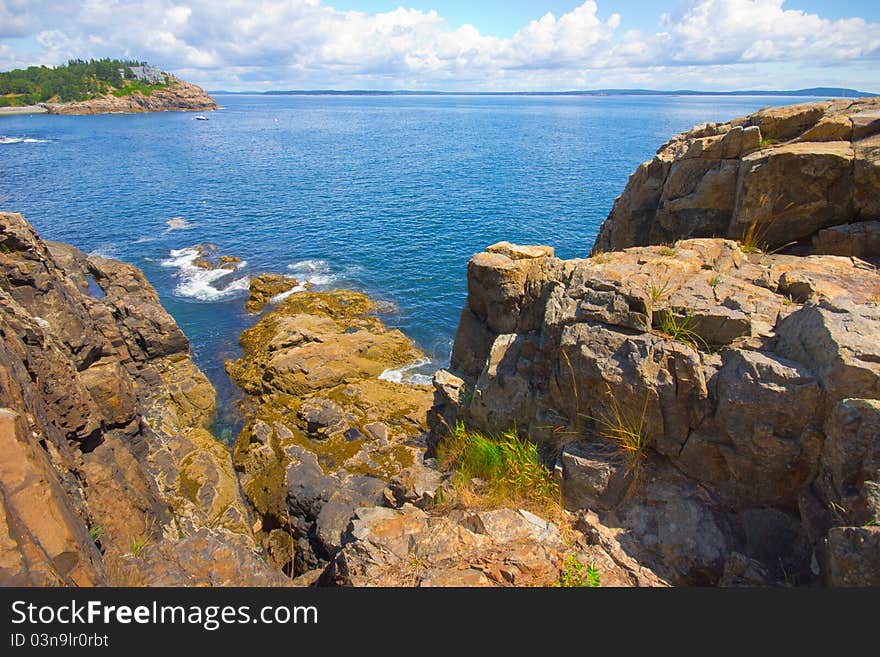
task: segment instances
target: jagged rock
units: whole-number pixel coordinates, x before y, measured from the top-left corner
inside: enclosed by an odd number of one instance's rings
[[[249,290],[249,297],[245,305],[246,310],[251,313],[261,312],[266,305],[279,296],[300,287],[299,283],[293,278],[277,274],[264,274],[250,279]]]
[[[759,248],[777,249],[810,238],[833,226],[880,219],[877,189],[880,182],[880,99],[869,98],[852,101],[830,101],[766,109],[724,124],[702,124],[662,145],[653,160],[638,167],[601,228],[593,250],[594,254],[637,246],[669,243],[692,237],[724,237],[743,240],[754,221],[753,239]],[[880,253],[868,242],[862,248],[860,257],[880,257]],[[816,237],[814,253],[824,253],[822,242],[831,236]]]
[[[833,527],[828,533],[828,583],[833,586],[880,587],[880,527],[871,526],[869,527]]]
[[[0,408],[0,448],[3,454],[0,464],[0,580],[5,585],[26,586],[92,586],[104,584],[105,578],[99,552],[90,537],[85,523],[69,500],[48,456],[37,444],[31,435],[25,419],[9,409]]]
[[[846,397],[880,398],[880,362],[876,338],[880,321],[880,307],[876,304],[856,304],[845,301],[823,301],[818,304],[807,305],[782,320],[777,329],[779,340],[775,351],[784,357],[802,363],[815,373],[826,394],[827,404],[833,404]]]
[[[119,262],[86,256],[72,247],[55,243],[48,248],[21,215],[0,213],[0,404],[14,413],[14,431],[1,433],[11,441],[0,477],[9,539],[0,551],[2,582],[45,585],[56,584],[95,585],[114,582],[133,545],[183,538],[210,527],[219,541],[238,550],[256,551],[247,510],[227,449],[206,430],[214,410],[215,390],[190,358],[188,340],[160,304],[156,292],[136,268]],[[150,583],[150,572],[137,573],[140,560],[125,566],[131,582]]]
[[[40,105],[53,114],[94,114],[124,112],[129,113],[160,111],[205,111],[219,109],[216,101],[200,87],[171,76],[166,76],[167,87],[155,89],[147,96],[138,91],[122,96],[117,96],[110,93],[101,95],[89,100],[58,104],[54,103],[43,103]]]
[[[722,352],[722,365],[718,372],[715,387],[716,403],[714,412],[687,440],[676,460],[683,470],[698,480],[711,483],[730,500],[731,506],[770,504],[794,504],[799,489],[814,478],[822,442],[821,425],[821,390],[814,375],[801,365],[761,352],[729,349]]]
[[[421,464],[425,447],[426,417],[432,397],[428,387],[396,383],[378,378],[385,370],[400,367],[416,360],[421,355],[401,332],[388,329],[370,313],[374,305],[364,294],[341,290],[328,293],[295,291],[241,336],[245,356],[226,365],[231,377],[254,398],[247,423],[236,443],[234,457],[245,494],[267,528],[281,527],[296,544],[292,575],[298,576],[326,564],[341,547],[341,538],[356,507],[384,504],[388,499],[426,503],[433,497],[432,477],[440,475]]]
[[[864,525],[871,523],[880,523],[880,399],[843,399],[834,408],[825,425],[826,439],[823,446],[821,458],[822,475],[817,483],[826,501],[834,503],[835,512],[844,516],[838,519],[844,524]]]
[[[665,246],[637,247],[564,262],[535,249],[503,249],[475,256],[469,269],[468,299],[453,352],[470,351],[467,358],[452,359],[452,371],[435,375],[435,405],[429,416],[435,444],[459,421],[488,434],[515,427],[535,440],[549,460],[555,460],[566,507],[595,510],[601,519],[622,528],[621,546],[669,580],[681,584],[758,581],[759,571],[773,582],[807,582],[818,573],[810,567],[812,548],[823,565],[823,539],[831,527],[845,523],[821,510],[835,504],[866,509],[879,491],[874,474],[840,473],[839,461],[823,455],[838,441],[857,446],[859,421],[871,428],[873,420],[831,419],[835,407],[846,398],[880,399],[878,346],[871,341],[880,331],[877,301],[880,272],[867,262],[847,257],[745,253],[735,242],[718,239],[692,239]],[[697,137],[702,149],[684,162],[725,153],[718,126]],[[609,440],[615,435],[641,434],[642,455],[626,458]],[[538,256],[514,261],[502,254],[529,251]],[[858,490],[835,482],[861,477]],[[743,554],[746,563],[726,563],[731,552]],[[797,508],[803,517],[792,525],[791,512]],[[774,531],[788,540],[769,540]]]
[[[111,586],[180,586],[195,587],[199,586],[222,587],[288,587],[293,585],[287,577],[275,570],[250,550],[229,543],[209,529],[202,528],[193,535],[178,541],[162,540],[152,545],[148,543],[138,555],[129,555],[115,564]]]
[[[813,237],[811,245],[813,253],[855,257],[864,259],[873,257],[880,253],[880,221],[865,221],[859,223],[840,225],[818,231]]]
[[[605,527],[604,543],[589,544],[584,541],[568,543],[555,525],[526,511],[507,508],[488,511],[454,511],[441,516],[432,515],[406,504],[401,509],[359,508],[344,539],[345,545],[324,573],[324,583],[360,586],[490,586],[557,585],[567,557],[577,557],[583,566],[591,564],[597,568],[602,586],[661,586],[665,583],[648,569],[640,566],[621,552],[619,546]]]

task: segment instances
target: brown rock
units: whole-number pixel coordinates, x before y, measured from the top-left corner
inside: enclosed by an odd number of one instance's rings
[[[214,99],[198,86],[167,75],[167,87],[155,90],[148,96],[138,91],[119,97],[109,93],[90,100],[59,104],[44,103],[43,105],[51,114],[95,114],[115,112],[135,113],[157,111],[204,111],[220,109]]]
[[[880,106],[876,97],[851,101],[832,101],[765,109],[727,124],[702,124],[662,145],[653,160],[638,167],[599,232],[593,254],[649,244],[663,244],[693,237],[726,236],[740,241],[746,238],[754,221],[751,239],[759,249],[774,250],[810,239],[817,231],[840,225],[880,219],[880,207],[877,203]]]

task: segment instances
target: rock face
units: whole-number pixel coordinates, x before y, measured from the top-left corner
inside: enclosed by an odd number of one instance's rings
[[[610,532],[593,519],[585,517],[581,520],[583,534],[574,542],[567,540],[555,525],[526,511],[506,508],[486,511],[455,511],[442,515],[432,515],[409,504],[397,509],[373,507],[357,509],[340,550],[323,577],[333,583],[358,586],[550,586],[558,583],[566,560],[574,558],[582,564],[596,566],[602,586],[664,586],[664,582],[623,554]]]
[[[450,370],[435,375],[435,405],[431,412],[432,442],[440,441],[457,420],[490,434],[514,427],[538,442],[549,463],[555,462],[567,508],[593,510],[603,526],[618,528],[616,539],[625,553],[669,581],[682,584],[808,583],[819,577],[831,584],[876,582],[876,525],[878,521],[877,408],[880,398],[880,271],[865,262],[848,257],[745,254],[737,243],[716,238],[677,241],[674,247],[636,247],[579,260],[559,261],[548,248],[497,245],[473,257],[468,266],[468,294],[455,341]],[[629,459],[611,439],[623,435],[639,435],[649,446]]]
[[[877,228],[880,212],[877,190],[880,185],[880,99],[840,100],[766,109],[724,124],[702,124],[662,145],[653,159],[637,168],[602,226],[593,253],[668,242],[697,237],[723,237],[740,241],[751,232],[751,241],[764,250],[799,244],[810,253],[880,258]]]
[[[0,470],[0,584],[43,585],[282,583],[286,580],[259,559],[247,507],[239,487],[228,450],[215,440],[207,428],[214,411],[215,390],[190,358],[187,339],[158,301],[155,291],[136,268],[121,262],[86,256],[70,246],[42,242],[21,215],[0,213],[0,438],[5,453]],[[246,552],[254,568],[248,573],[229,571],[224,578],[212,574],[207,565],[222,555],[243,559]],[[155,555],[188,553],[186,572],[169,570],[155,575]],[[90,295],[90,279],[101,291],[100,298]]]
[[[120,112],[127,113],[134,113],[164,111],[208,111],[218,109],[216,101],[199,86],[169,76],[167,87],[155,90],[148,96],[138,91],[119,97],[109,94],[103,95],[90,100],[58,104],[46,103],[42,104],[50,114],[78,114],[82,115]]]
[[[249,286],[249,297],[245,304],[246,310],[250,313],[259,313],[274,300],[282,300],[295,290],[301,291],[306,288],[300,285],[296,280],[290,277],[278,274],[264,274],[251,279]]]
[[[402,332],[386,328],[379,319],[369,314],[374,304],[362,293],[342,290],[325,293],[299,291],[290,295],[240,338],[245,353],[240,360],[227,362],[227,373],[249,395],[244,408],[249,421],[235,444],[234,459],[245,493],[260,519],[263,544],[276,567],[296,576],[324,567],[339,548],[355,508],[385,504],[395,493],[387,487],[399,476],[395,489],[408,502],[430,493],[414,484],[431,480],[436,471],[423,465],[427,412],[432,402],[430,387],[405,385],[379,378],[384,371],[416,361],[421,355]]]

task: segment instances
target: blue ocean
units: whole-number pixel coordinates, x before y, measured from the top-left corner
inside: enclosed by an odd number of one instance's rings
[[[235,390],[223,371],[223,361],[238,354],[237,335],[256,320],[243,309],[249,277],[266,271],[287,274],[321,288],[348,287],[360,289],[396,308],[382,318],[414,338],[431,361],[402,375],[418,382],[447,361],[466,290],[466,263],[472,254],[499,240],[552,245],[562,258],[586,256],[601,224],[634,168],[671,136],[703,121],[725,121],[768,105],[782,105],[815,99],[780,97],[350,96],[274,96],[216,95],[223,108],[200,122],[191,113],[79,116],[28,115],[0,117],[0,210],[23,212],[44,238],[72,243],[84,251],[121,259],[141,267],[191,341],[194,356],[219,390],[218,428],[227,440],[236,433]],[[219,252],[245,261],[232,273],[208,271],[192,265],[195,244],[214,243]]]

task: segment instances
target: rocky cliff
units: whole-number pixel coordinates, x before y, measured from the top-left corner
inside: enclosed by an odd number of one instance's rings
[[[215,390],[190,358],[188,340],[160,304],[154,290],[134,266],[84,254],[69,246],[42,241],[21,215],[0,213],[0,440],[4,456],[0,465],[0,583],[8,585],[270,585],[288,581],[264,563],[251,529],[252,522],[226,447],[215,441],[208,428],[214,409]]]
[[[720,126],[701,126],[663,146],[655,159],[637,169],[602,229],[591,258],[565,261],[555,258],[552,249],[500,243],[473,257],[468,264],[468,295],[456,336],[450,370],[435,375],[435,402],[430,421],[434,443],[442,441],[456,421],[495,434],[513,427],[539,444],[547,462],[555,465],[567,508],[590,513],[590,526],[599,533],[612,531],[625,554],[677,584],[787,584],[880,585],[880,271],[853,253],[872,257],[870,233],[880,191],[875,145],[880,127],[875,101],[822,103],[770,110]],[[737,235],[756,210],[763,209],[760,245],[704,236]],[[789,242],[807,243],[806,252],[834,242],[842,255],[780,255],[773,249]],[[781,142],[768,147],[767,134]]]
[[[627,247],[669,243],[693,237],[720,237],[743,241],[763,249],[797,248],[802,253],[879,257],[880,249],[880,98],[840,100],[767,109],[727,123],[700,125],[662,145],[653,159],[637,167],[602,227],[592,252],[619,250]]]
[[[133,113],[167,111],[206,111],[218,109],[216,101],[199,86],[169,76],[167,86],[153,90],[148,96],[138,90],[122,97],[111,93],[105,94],[89,100],[66,103],[43,103],[42,105],[50,114],[72,114]]]

